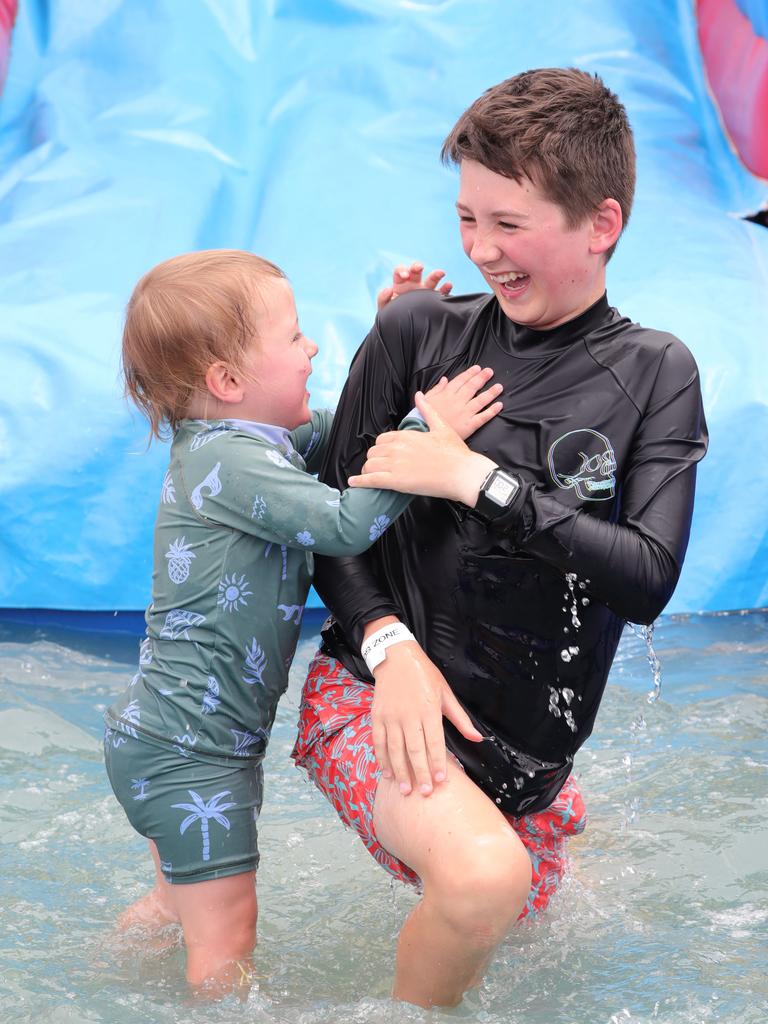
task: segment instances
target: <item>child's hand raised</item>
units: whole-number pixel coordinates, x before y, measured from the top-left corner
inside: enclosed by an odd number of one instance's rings
[[[424,396],[432,410],[437,413],[445,425],[453,429],[462,439],[466,439],[501,411],[503,405],[501,401],[495,401],[503,390],[502,384],[495,384],[484,391],[479,390],[493,377],[493,370],[474,365],[451,379],[443,377]]]
[[[399,296],[415,290],[437,290],[445,296],[449,295],[452,289],[452,283],[446,281],[440,284],[446,273],[441,270],[433,270],[422,280],[424,266],[419,262],[414,262],[409,267],[399,266],[394,269],[393,274],[392,284],[382,289],[377,296],[377,309],[380,310],[389,303]]]
[[[491,471],[498,467],[491,459],[468,448],[456,432],[444,422],[422,393],[418,391],[415,402],[429,427],[429,433],[412,430],[392,431],[379,435],[375,444],[369,451],[360,475],[349,477],[348,484],[352,487],[362,486],[396,490],[407,493],[453,499],[472,507],[476,504],[480,488]]]

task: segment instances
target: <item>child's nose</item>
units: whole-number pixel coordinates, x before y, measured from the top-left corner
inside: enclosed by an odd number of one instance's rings
[[[306,338],[305,350],[307,353],[310,359],[314,357],[319,350],[318,346],[312,339]]]

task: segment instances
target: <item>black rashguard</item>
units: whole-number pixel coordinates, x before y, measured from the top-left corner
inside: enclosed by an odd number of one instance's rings
[[[645,329],[623,317],[603,298],[575,319],[549,331],[535,331],[509,321],[492,295],[449,297],[417,291],[386,306],[355,358],[336,415],[320,479],[340,489],[359,468],[379,432],[395,428],[411,407],[414,393],[475,364],[490,366],[503,389],[503,411],[469,439],[468,444],[524,480],[511,508],[488,526],[456,503],[418,497],[370,551],[358,557],[316,558],[315,585],[336,620],[323,634],[325,648],[358,677],[371,679],[359,654],[364,623],[388,613],[401,617],[442,673],[486,740],[472,744],[445,721],[447,744],[470,776],[505,812],[517,815],[546,808],[567,778],[575,753],[590,734],[625,620],[649,624],[664,608],[676,585],[688,541],[697,463],[706,452],[707,438],[696,365],[688,349],[673,335]]]

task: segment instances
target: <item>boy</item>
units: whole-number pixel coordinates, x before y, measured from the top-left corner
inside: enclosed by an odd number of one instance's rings
[[[635,180],[635,150],[625,109],[599,78],[575,69],[540,69],[520,74],[488,90],[462,115],[443,146],[443,158],[460,166],[458,212],[464,251],[480,270],[493,294],[447,298],[422,291],[386,306],[352,364],[320,477],[336,487],[359,471],[373,437],[397,425],[413,392],[474,362],[490,366],[503,387],[503,412],[473,437],[472,448],[495,462],[474,510],[434,499],[416,499],[389,533],[366,556],[318,561],[316,585],[334,616],[306,683],[296,756],[383,865],[399,878],[421,881],[424,896],[407,920],[399,938],[394,995],[422,1006],[455,1004],[479,980],[492,952],[519,915],[544,907],[565,869],[565,838],[584,830],[585,814],[571,771],[574,755],[590,734],[625,619],[648,624],[662,611],[677,581],[688,539],[697,463],[707,446],[696,364],[678,338],[637,326],[607,305],[605,269],[630,214]],[[447,443],[444,457],[423,458],[416,443],[378,443],[365,468],[365,481],[414,489],[457,466],[463,456]],[[452,691],[465,707],[483,740],[441,722],[441,710]],[[361,751],[374,751],[381,769],[366,771]],[[333,782],[347,780],[342,799]]]

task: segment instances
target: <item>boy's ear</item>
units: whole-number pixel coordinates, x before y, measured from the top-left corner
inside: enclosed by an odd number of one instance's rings
[[[615,199],[604,199],[593,215],[591,220],[592,228],[590,239],[590,252],[597,254],[605,252],[615,244],[622,230],[623,219],[620,205]]]
[[[237,403],[243,400],[243,389],[239,377],[233,374],[230,368],[224,362],[218,362],[211,365],[206,372],[205,377],[206,386],[210,394],[219,401],[225,403]]]

